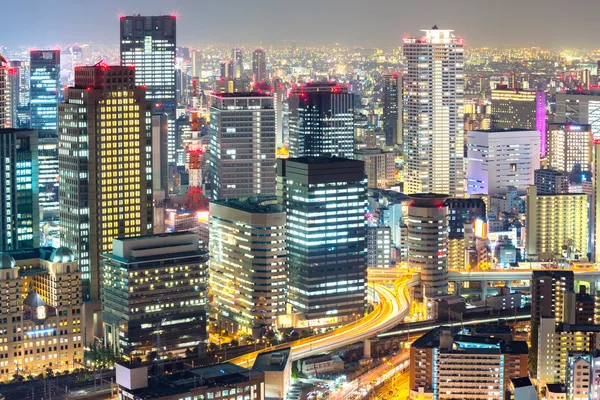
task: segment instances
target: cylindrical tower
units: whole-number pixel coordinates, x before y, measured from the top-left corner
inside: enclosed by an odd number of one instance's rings
[[[447,294],[448,283],[447,274],[448,224],[447,216],[448,208],[444,205],[447,195],[426,193],[428,194],[415,194],[410,196],[411,202],[408,208],[408,257],[409,267],[420,271],[424,298],[434,298],[440,295]]]

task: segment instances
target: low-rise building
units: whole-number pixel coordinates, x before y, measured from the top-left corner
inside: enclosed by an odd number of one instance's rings
[[[118,387],[118,399],[123,400],[219,400],[265,400],[264,381],[264,372],[253,370],[230,363],[221,363],[197,368],[174,374],[165,374],[149,379],[148,374],[148,366],[130,366],[126,364],[117,364],[116,371],[116,379]]]
[[[564,384],[560,383],[548,383],[545,387],[546,396],[546,400],[568,400],[567,393],[567,388]]]
[[[488,297],[487,300],[488,305],[492,310],[497,311],[502,311],[514,309],[521,307],[522,299],[522,293],[511,292],[510,288],[506,287],[501,287],[498,294]]]
[[[291,380],[292,363],[291,356],[291,348],[287,348],[259,353],[256,358],[252,370],[261,371],[264,373],[264,394],[265,400],[282,400],[286,399]]]
[[[30,375],[35,376],[49,369],[56,371],[70,371],[81,366],[83,361],[82,318],[82,296],[81,275],[73,253],[67,248],[42,247],[34,249],[13,251],[0,253],[0,305],[0,381],[7,381],[14,375]]]
[[[302,359],[300,371],[306,375],[311,376],[316,376],[329,373],[343,371],[344,369],[344,363],[338,355],[323,354],[309,357]]]

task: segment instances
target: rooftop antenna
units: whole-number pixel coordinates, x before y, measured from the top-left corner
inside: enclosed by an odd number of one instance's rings
[[[434,30],[438,30],[439,29],[437,25],[435,25],[431,28]]]

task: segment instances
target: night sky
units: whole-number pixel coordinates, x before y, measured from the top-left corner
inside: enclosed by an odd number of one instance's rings
[[[472,46],[527,46],[600,48],[600,0],[246,0],[2,0],[2,27],[0,35],[0,45],[52,46],[93,41],[108,44],[118,44],[118,15],[138,13],[145,15],[177,13],[179,17],[178,30],[178,45],[233,44],[252,44],[260,42],[266,45],[284,44],[290,40],[296,40],[299,45],[329,44],[391,46],[399,45],[404,34],[417,35],[419,31],[437,24],[440,28],[453,29]]]

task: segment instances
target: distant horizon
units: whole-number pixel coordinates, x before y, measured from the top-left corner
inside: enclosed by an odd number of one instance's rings
[[[366,4],[359,0],[307,0],[300,2],[261,0],[252,3],[236,0],[226,2],[202,3],[192,0],[180,0],[170,3],[159,0],[105,0],[101,2],[85,2],[30,0],[25,3],[9,2],[3,7],[4,15],[12,16],[3,20],[3,31],[10,33],[0,39],[0,45],[10,48],[26,47],[34,43],[48,48],[60,43],[83,43],[94,42],[104,45],[118,45],[119,29],[119,15],[178,15],[178,44],[189,46],[224,46],[241,43],[239,39],[248,44],[261,43],[267,46],[278,46],[293,40],[305,47],[330,46],[340,42],[345,47],[376,48],[397,48],[405,35],[414,36],[436,24],[441,29],[454,29],[456,36],[463,36],[471,48],[512,48],[533,46],[548,49],[599,49],[600,26],[596,18],[597,0],[577,0],[571,3],[560,0],[504,0],[500,2],[474,2],[470,0],[456,0],[452,2],[442,2],[438,0],[401,1],[393,0],[374,0]]]

